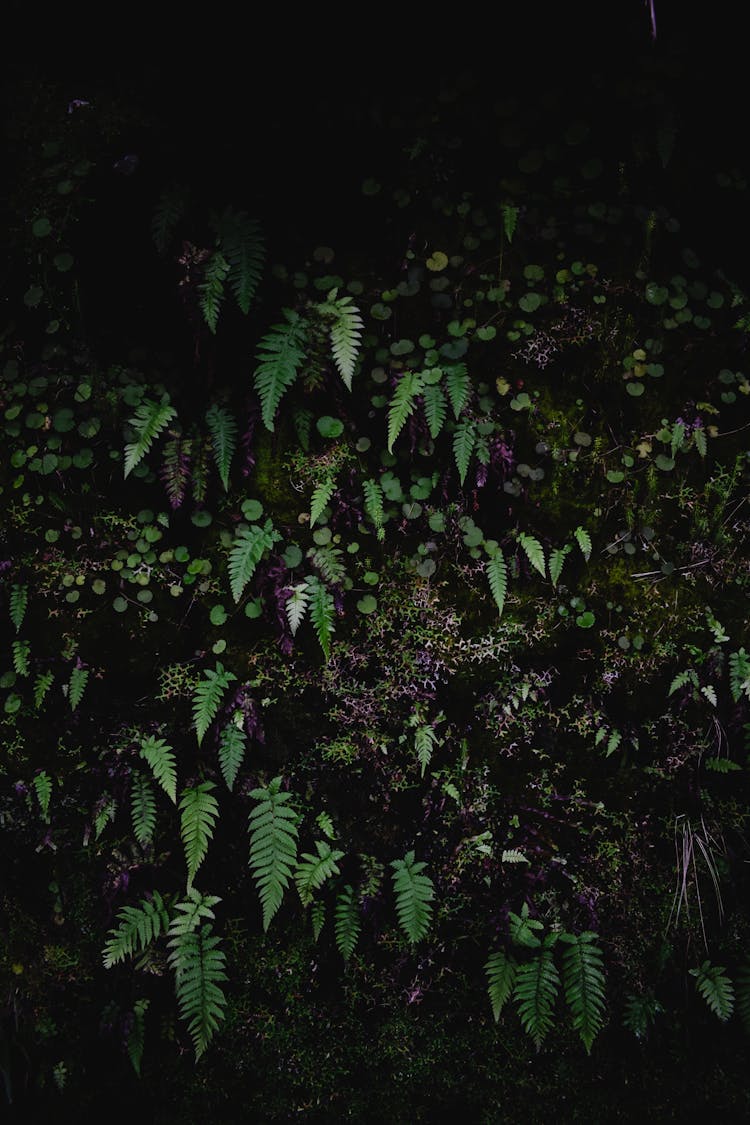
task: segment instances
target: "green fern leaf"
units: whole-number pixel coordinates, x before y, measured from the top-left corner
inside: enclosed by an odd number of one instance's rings
[[[696,978],[696,987],[710,1009],[722,1022],[726,1022],[731,1016],[734,1009],[734,990],[731,980],[726,974],[723,966],[712,965],[709,960],[705,960],[699,968],[689,970],[690,974]]]
[[[588,931],[576,935],[562,934],[561,939],[567,946],[563,954],[562,965],[563,984],[567,1003],[572,1015],[574,1028],[578,1032],[588,1054],[590,1054],[592,1043],[602,1028],[604,1015],[604,991],[605,979],[602,967],[603,960],[601,951],[595,943],[597,935]]]
[[[417,397],[424,389],[419,375],[411,371],[405,371],[395,389],[388,411],[388,433],[387,444],[388,452],[392,453],[394,443],[408,418],[414,411]]]
[[[417,758],[421,768],[421,776],[424,777],[425,771],[431,760],[435,744],[437,740],[436,733],[432,725],[424,724],[417,727],[415,731],[414,741]]]
[[[255,788],[249,795],[258,802],[249,817],[250,842],[249,863],[260,898],[263,915],[263,927],[266,932],[270,923],[281,904],[283,896],[297,862],[297,813],[287,804],[291,799],[291,793],[281,791],[282,778],[278,776],[271,781],[266,788]]]
[[[330,649],[331,639],[335,629],[335,605],[333,597],[323,583],[313,576],[307,580],[311,595],[310,602],[310,616],[322,650],[327,662],[330,657]]]
[[[17,675],[23,677],[28,676],[29,670],[30,642],[27,640],[15,639],[12,643],[12,658],[14,670]]]
[[[210,433],[215,462],[225,491],[229,490],[229,473],[231,462],[237,443],[237,425],[235,420],[228,410],[214,404],[209,409],[206,415],[206,420]]]
[[[174,185],[164,191],[154,211],[151,228],[153,239],[157,250],[160,255],[164,254],[178,224],[187,212],[187,196],[184,187]]]
[[[693,432],[693,437],[696,448],[701,458],[705,459],[707,452],[707,439],[705,430],[701,427],[697,427]]]
[[[491,954],[485,965],[489,995],[495,1022],[499,1020],[502,1009],[512,994],[518,966],[516,961],[501,950]]]
[[[156,805],[153,790],[147,777],[141,773],[134,773],[131,788],[131,815],[134,833],[138,843],[143,846],[148,844],[152,841],[156,824]]]
[[[504,849],[501,854],[501,862],[514,864],[523,863],[531,864],[528,858],[522,851],[516,848],[511,848],[509,849]]]
[[[347,296],[332,300],[330,296],[328,301],[319,306],[319,310],[333,317],[330,333],[334,362],[347,389],[351,390],[352,380],[361,343],[363,323],[359,309],[352,302],[352,298]]]
[[[218,754],[222,775],[229,790],[232,791],[233,787],[244,757],[247,736],[242,723],[242,715],[240,711],[239,716],[239,724],[233,720],[223,728],[220,736]]]
[[[572,548],[568,543],[561,548],[556,548],[551,551],[549,561],[549,572],[551,581],[554,589],[556,587],[561,575],[565,558],[570,552]]]
[[[453,437],[453,450],[454,458],[459,474],[460,483],[463,487],[476,440],[476,428],[474,422],[467,420],[457,427]]]
[[[623,1022],[624,1027],[635,1035],[637,1039],[645,1039],[650,1028],[653,1024],[657,1015],[663,1011],[661,1004],[651,995],[645,994],[639,995],[629,994],[626,1000]]]
[[[535,931],[540,931],[544,928],[540,921],[530,918],[528,904],[524,903],[520,915],[509,911],[510,934],[512,942],[521,947],[535,949],[540,947],[542,943]]]
[[[368,479],[363,482],[363,490],[366,512],[369,516],[376,530],[376,534],[379,541],[383,541],[385,535],[384,526],[384,496],[382,488],[378,482]]]
[[[310,444],[310,437],[313,417],[312,411],[305,409],[295,409],[292,416],[295,432],[300,445],[304,452],[309,452]]]
[[[411,944],[423,939],[428,931],[432,915],[431,901],[434,896],[434,886],[429,876],[422,873],[427,864],[423,861],[415,861],[415,854],[412,849],[403,859],[392,861],[394,891],[396,895],[396,907],[400,925]]]
[[[95,815],[94,822],[95,839],[98,841],[107,824],[114,821],[117,810],[117,802],[113,799],[109,799],[104,802]]]
[[[295,635],[307,612],[309,605],[310,597],[308,585],[305,580],[290,588],[291,593],[285,604],[285,611],[292,635]]]
[[[243,526],[237,533],[230,552],[228,564],[231,590],[235,603],[239,603],[245,588],[252,578],[256,568],[265,553],[271,549],[280,537],[273,527],[272,521],[268,518],[263,527],[255,524],[248,528]]]
[[[225,1017],[226,998],[220,984],[228,979],[225,969],[226,956],[220,948],[220,938],[213,935],[211,925],[205,922],[199,929],[177,934],[169,941],[170,952],[169,961],[175,972],[176,995],[181,1018],[186,1021],[194,1046],[196,1061],[202,1056],[219,1025]]]
[[[361,930],[361,924],[358,907],[352,886],[347,884],[338,895],[335,910],[335,935],[337,947],[345,962],[349,960],[356,946]]]
[[[470,381],[465,364],[460,363],[445,367],[447,393],[454,413],[454,419],[458,419],[468,400],[470,389]]]
[[[618,749],[622,741],[622,735],[620,731],[615,729],[611,731],[608,739],[605,756],[608,757]]]
[[[742,646],[738,651],[730,654],[729,659],[729,670],[730,688],[733,700],[736,704],[744,696],[750,700],[750,658]]]
[[[89,670],[78,666],[72,669],[68,685],[68,700],[72,711],[76,710],[82,699],[89,677]]]
[[[335,837],[335,832],[332,818],[327,812],[323,811],[318,814],[316,818],[316,824],[327,838],[329,840],[333,840]]]
[[[42,817],[45,822],[49,822],[49,807],[52,790],[52,780],[46,770],[42,770],[34,777],[32,782],[40,808]]]
[[[574,532],[574,536],[586,561],[588,562],[592,551],[592,543],[589,533],[583,527],[579,526]]]
[[[672,681],[668,693],[668,697],[684,687],[690,682],[697,687],[697,678],[693,670],[689,669],[675,675]]]
[[[28,588],[24,585],[18,584],[14,584],[11,589],[9,606],[10,618],[17,634],[19,632],[25,615],[28,602]]]
[[[135,416],[128,420],[136,435],[136,440],[125,445],[124,472],[125,478],[139,464],[148,452],[156,438],[176,415],[175,409],[166,400],[159,403],[147,399],[136,407]]]
[[[324,900],[317,900],[312,903],[311,910],[311,918],[313,941],[317,942],[319,936],[325,921],[326,908]]]
[[[546,574],[546,567],[543,547],[539,540],[532,536],[525,533],[519,533],[518,540],[531,564],[544,578]]]
[[[228,207],[221,216],[214,220],[214,228],[217,234],[221,250],[229,266],[228,282],[243,314],[247,315],[261,280],[265,257],[265,246],[259,223],[242,211],[235,211]]]
[[[205,678],[199,681],[195,688],[193,696],[193,717],[198,743],[200,744],[216,714],[224,694],[230,683],[236,680],[236,676],[230,671],[226,671],[221,663],[217,662],[215,670],[206,669],[204,674]]]
[[[184,846],[188,873],[187,886],[191,887],[196,873],[207,853],[209,842],[213,835],[215,821],[218,815],[218,804],[211,791],[216,787],[214,782],[207,780],[182,791],[179,806],[181,813],[181,836]]]
[[[437,383],[423,386],[423,398],[425,415],[431,437],[434,441],[442,430],[447,414],[447,401],[442,389]]]
[[[315,841],[317,855],[310,853],[303,853],[299,858],[294,877],[301,901],[304,906],[309,905],[312,901],[314,891],[320,888],[329,878],[340,873],[337,863],[344,855],[343,851],[332,849],[328,843],[323,841]]]
[[[745,961],[740,969],[737,977],[736,1000],[737,1010],[743,1025],[746,1034],[750,1034],[750,961]]]
[[[109,931],[110,935],[103,952],[104,968],[110,968],[127,957],[144,950],[169,928],[168,913],[162,897],[154,890],[151,899],[143,899],[138,907],[125,906],[118,913],[118,925]]]
[[[486,562],[485,567],[491,592],[498,608],[499,614],[502,615],[507,589],[507,566],[501,550],[500,549]]]
[[[39,674],[36,678],[34,686],[34,705],[36,710],[40,709],[46,695],[54,680],[54,673],[50,671]]]
[[[340,548],[325,545],[320,547],[312,548],[307,555],[328,585],[341,585],[346,577],[346,568],[342,560],[342,552]],[[306,581],[310,582],[309,575]]]
[[[192,448],[192,441],[170,429],[170,436],[164,447],[160,476],[164,484],[171,508],[175,510],[181,506],[185,498],[190,480],[190,459]]]
[[[335,481],[332,475],[315,487],[312,495],[310,513],[310,526],[312,527],[322,514],[332,495],[335,489]]]
[[[129,1058],[136,1074],[140,1077],[145,1043],[145,1014],[149,1006],[149,1001],[146,997],[135,1001],[133,1008],[133,1022],[127,1036],[127,1049]]]
[[[174,804],[176,801],[176,759],[172,748],[163,740],[149,736],[141,740],[140,755],[148,764],[152,771],[154,778]]]
[[[516,976],[513,993],[524,1030],[529,1034],[538,1050],[547,1034],[553,1025],[553,1012],[560,983],[560,978],[553,960],[552,949],[549,939],[557,935],[550,935],[545,941],[544,947],[529,961],[519,966]]]
[[[224,284],[230,269],[229,264],[223,254],[217,250],[210,257],[204,265],[203,280],[198,287],[199,297],[199,305],[205,321],[210,331],[215,334],[220,310],[224,295]]]
[[[175,914],[169,924],[169,936],[174,937],[186,933],[195,931],[200,925],[203,919],[214,920],[215,916],[212,908],[222,900],[217,896],[204,894],[192,886],[186,890],[186,897],[182,902],[175,904]]]
[[[511,243],[516,230],[519,213],[519,207],[508,204],[503,204],[501,208],[503,223],[503,230],[509,244]]]
[[[285,323],[274,326],[261,341],[256,356],[257,366],[253,375],[255,389],[260,398],[263,422],[268,430],[273,431],[275,418],[279,404],[284,394],[294,383],[305,357],[304,347],[306,342],[307,323],[291,310],[284,309]]]

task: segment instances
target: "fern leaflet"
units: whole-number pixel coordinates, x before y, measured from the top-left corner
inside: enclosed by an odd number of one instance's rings
[[[156,807],[154,795],[150,782],[144,774],[138,772],[133,777],[131,789],[131,817],[135,836],[139,844],[144,845],[151,843],[156,825]]]
[[[295,382],[300,367],[305,357],[304,348],[306,340],[306,323],[293,311],[284,309],[285,323],[274,326],[260,342],[256,356],[257,366],[253,375],[255,389],[260,398],[263,421],[267,429],[273,431],[276,412],[283,395]]]
[[[644,1039],[655,1019],[656,1015],[663,1011],[661,1004],[651,995],[645,994],[638,995],[629,994],[626,1001],[625,1010],[623,1018],[623,1025],[639,1039]]]
[[[307,581],[303,581],[290,588],[291,592],[285,603],[285,611],[292,635],[295,635],[308,610],[310,597]]]
[[[750,700],[750,658],[742,646],[738,651],[730,654],[729,659],[729,670],[730,688],[733,700],[736,704],[743,695]]]
[[[190,458],[192,447],[192,441],[170,429],[170,437],[164,447],[162,464],[160,475],[165,487],[171,508],[176,511],[184,501],[190,479]]]
[[[519,207],[508,204],[503,204],[501,208],[504,234],[507,239],[509,244],[511,243],[516,230],[519,211]]]
[[[332,495],[335,489],[335,479],[330,475],[327,479],[315,487],[312,495],[310,513],[310,526],[312,527],[322,514]]]
[[[335,629],[335,605],[333,597],[325,586],[320,580],[313,576],[307,580],[311,595],[310,602],[310,616],[322,650],[327,662],[330,657],[330,649],[331,639]]]
[[[193,696],[193,715],[198,743],[200,744],[217,712],[223,696],[229,685],[236,677],[232,672],[225,670],[221,663],[217,662],[215,670],[205,669],[205,678],[199,681],[195,688]]]
[[[312,902],[311,911],[311,920],[313,937],[313,941],[317,942],[319,936],[325,921],[325,903],[322,899]]]
[[[417,727],[415,731],[414,741],[417,758],[421,768],[421,776],[424,777],[425,771],[431,760],[434,746],[437,738],[434,728],[428,724],[424,724]]]
[[[303,905],[307,907],[312,901],[314,891],[322,886],[331,876],[341,874],[336,862],[343,857],[344,853],[336,849],[332,849],[328,843],[323,841],[315,841],[316,854],[304,853],[300,856],[294,878]]]
[[[342,561],[342,550],[327,544],[316,548],[311,548],[308,552],[308,556],[327,584],[334,585],[342,585],[346,576],[346,568]],[[310,582],[309,575],[306,580]]]
[[[454,419],[458,419],[468,400],[470,389],[470,381],[465,364],[459,363],[445,368],[447,393],[454,413]]]
[[[231,721],[223,729],[220,736],[218,753],[221,772],[227,787],[231,791],[242,763],[244,755],[247,735],[242,724],[242,713],[238,711],[239,723]]]
[[[535,932],[543,929],[543,924],[539,921],[529,917],[529,910],[528,903],[524,903],[520,915],[509,911],[510,933],[513,943],[522,947],[535,949],[541,946],[542,942]]]
[[[476,427],[472,421],[466,420],[455,431],[453,439],[453,453],[461,484],[463,487],[476,440]]]
[[[361,924],[358,907],[352,886],[347,884],[338,895],[335,910],[335,934],[337,947],[345,962],[349,960],[356,946],[361,929]]]
[[[442,388],[437,384],[424,385],[423,393],[424,411],[431,437],[434,441],[442,430],[447,414],[447,402]]]
[[[402,429],[407,419],[414,411],[417,397],[423,390],[422,380],[419,375],[411,371],[406,371],[402,376],[397,385],[390,403],[388,413],[388,433],[387,444],[388,452],[392,453],[394,443]]]
[[[192,932],[198,928],[203,918],[213,920],[215,916],[212,908],[221,901],[220,897],[212,895],[204,895],[195,888],[190,886],[186,893],[186,897],[182,902],[175,904],[176,912],[169,925],[169,936],[173,937],[188,932]]]
[[[337,298],[335,289],[327,301],[318,306],[320,312],[332,318],[330,334],[333,355],[335,364],[347,389],[351,390],[352,379],[361,342],[363,323],[359,309],[353,304],[350,296]]]
[[[204,265],[203,280],[198,287],[199,295],[199,305],[205,321],[211,333],[215,334],[220,310],[224,295],[224,284],[230,269],[229,264],[221,251],[215,250]]]
[[[589,561],[592,549],[592,543],[589,533],[582,527],[580,526],[575,529],[574,536],[579,547],[584,557],[585,561]]]
[[[518,966],[516,961],[501,950],[491,954],[485,965],[489,995],[495,1022],[499,1020],[502,1009],[512,994]]]
[[[72,669],[68,685],[68,699],[72,711],[76,710],[82,699],[89,677],[89,670],[78,666]]]
[[[215,462],[225,491],[229,490],[229,471],[231,463],[237,444],[237,423],[229,411],[213,404],[206,414],[206,420],[210,433]]]
[[[140,755],[148,764],[156,781],[165,792],[172,802],[176,804],[176,760],[172,748],[163,740],[149,736],[141,740]]]
[[[205,923],[197,930],[175,934],[169,942],[170,950],[169,961],[175,972],[176,994],[181,1018],[186,1021],[193,1041],[196,1060],[204,1053],[214,1033],[225,1016],[226,998],[219,984],[228,979],[225,970],[225,954],[220,948],[220,938],[212,934],[211,924]]]
[[[187,203],[185,189],[175,185],[164,191],[155,209],[151,227],[153,239],[159,254],[164,254],[176,227],[187,211]]]
[[[518,540],[524,551],[531,565],[540,573],[543,578],[546,574],[546,570],[544,552],[542,545],[536,537],[523,533],[519,533]]]
[[[228,207],[221,216],[214,220],[214,225],[222,252],[229,266],[228,281],[241,311],[247,315],[261,280],[265,256],[264,240],[258,222],[250,218],[244,210],[238,212]]]
[[[695,672],[691,669],[687,669],[674,677],[671,683],[668,693],[668,697],[687,685],[688,683],[692,683],[696,688],[698,685],[698,680]]]
[[[235,603],[239,603],[245,588],[252,578],[256,568],[266,551],[271,549],[281,536],[273,529],[272,521],[268,518],[263,527],[254,524],[249,528],[243,527],[237,532],[230,552],[228,564],[231,590]]]
[[[136,435],[135,441],[125,444],[124,470],[125,478],[140,463],[151,447],[155,439],[176,415],[175,409],[166,400],[159,403],[147,399],[136,407],[135,416],[128,420]]]
[[[710,1009],[723,1023],[730,1018],[734,1009],[734,990],[731,980],[726,974],[723,966],[712,965],[709,960],[705,960],[699,968],[689,970],[690,974],[696,978],[696,987]]]
[[[579,1035],[589,1055],[592,1044],[603,1024],[604,1002],[604,978],[601,949],[595,944],[597,935],[588,931],[576,935],[562,934],[561,939],[567,946],[562,957],[562,974],[566,1000],[573,1017],[573,1025]]]
[[[270,923],[280,906],[284,892],[297,862],[297,814],[288,804],[291,798],[290,793],[281,791],[282,778],[278,776],[271,781],[266,788],[256,788],[249,794],[258,802],[249,817],[250,840],[249,862],[260,898],[263,915],[263,927],[266,932]]]
[[[145,1040],[145,1014],[149,1006],[149,1001],[146,997],[135,1001],[133,1008],[133,1022],[127,1037],[127,1049],[129,1058],[136,1074],[140,1077]]]
[[[507,589],[507,566],[501,550],[499,548],[495,555],[486,561],[485,567],[491,592],[498,608],[499,614],[502,615]]]
[[[514,986],[514,998],[517,1002],[519,1014],[524,1029],[531,1037],[538,1051],[543,1040],[553,1024],[553,1011],[560,982],[559,974],[553,960],[551,941],[557,935],[550,935],[545,941],[544,946],[532,960],[519,966]]]
[[[188,874],[187,886],[191,887],[196,873],[207,853],[209,842],[213,835],[215,821],[218,815],[218,804],[211,791],[215,788],[215,783],[208,780],[184,790],[181,796],[179,805],[181,813],[181,837],[184,845]]]
[[[705,459],[707,452],[707,439],[705,430],[702,427],[698,426],[693,430],[693,437],[696,448],[701,458]]]
[[[43,770],[34,777],[32,782],[37,798],[39,804],[42,817],[45,822],[49,822],[49,807],[52,790],[52,780],[46,770]]]
[[[118,925],[110,931],[110,935],[103,952],[103,963],[105,968],[110,968],[127,957],[144,950],[162,934],[167,931],[169,924],[168,913],[162,897],[154,890],[151,899],[143,899],[138,907],[125,906],[118,913]]]
[[[376,534],[379,541],[383,541],[385,535],[384,526],[384,496],[382,488],[378,482],[368,479],[363,482],[363,490],[365,505],[365,510],[369,516],[376,530]]]
[[[736,998],[737,1010],[743,1025],[746,1034],[750,1034],[750,961],[745,961],[739,971],[737,979],[737,989]]]
[[[10,595],[9,608],[10,618],[16,632],[19,633],[25,614],[28,601],[28,590],[25,585],[17,584],[13,584]]]
[[[412,849],[403,859],[392,861],[394,890],[396,895],[396,905],[399,922],[403,931],[412,944],[423,939],[428,931],[432,914],[431,900],[434,896],[434,886],[429,876],[421,874],[426,866],[425,861],[415,861],[415,853]]]
[[[567,544],[560,548],[553,549],[550,554],[549,561],[549,572],[551,581],[554,589],[556,587],[561,575],[565,558],[572,550],[571,545]]]
[[[335,832],[333,822],[331,817],[326,811],[320,812],[316,818],[316,824],[327,838],[332,841],[335,837]]]
[[[36,677],[34,688],[34,705],[36,710],[39,710],[49,689],[54,681],[54,673],[48,671],[40,674]]]
[[[12,655],[13,667],[16,675],[23,677],[28,676],[29,672],[30,643],[28,640],[14,639],[12,643]]]

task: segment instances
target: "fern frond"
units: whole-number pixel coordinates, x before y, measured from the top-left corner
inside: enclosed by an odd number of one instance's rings
[[[221,250],[229,266],[228,282],[243,314],[247,315],[261,280],[265,257],[265,246],[259,223],[244,212],[227,207],[221,216],[215,219],[214,224]]]
[[[240,528],[237,532],[229,555],[228,566],[231,590],[235,603],[239,603],[245,588],[252,578],[256,568],[266,551],[270,550],[280,537],[273,527],[272,521],[268,518],[263,526],[255,525]]]
[[[560,982],[560,978],[553,960],[552,948],[547,938],[544,947],[529,961],[519,966],[516,976],[513,993],[524,1030],[529,1034],[538,1050],[547,1034],[553,1025],[553,1013]]]
[[[147,398],[136,407],[135,416],[128,420],[136,435],[135,440],[125,445],[124,471],[125,478],[141,462],[150,449],[155,439],[176,415],[175,409],[168,401],[156,402]]]
[[[23,677],[29,676],[29,668],[30,644],[29,640],[14,639],[11,646],[13,667],[16,675]]]
[[[664,1010],[661,1005],[652,995],[646,994],[637,995],[629,994],[626,1001],[623,1019],[623,1026],[634,1034],[637,1039],[644,1039],[658,1014]]]
[[[341,585],[346,577],[346,568],[342,560],[342,552],[341,548],[324,545],[310,550],[307,555],[328,585]]]
[[[215,670],[206,669],[204,673],[205,678],[199,681],[194,690],[193,697],[193,717],[198,743],[200,744],[216,714],[224,694],[230,683],[236,680],[236,676],[230,671],[224,669],[221,663],[217,662]]]
[[[388,453],[392,453],[394,443],[409,416],[413,413],[418,395],[423,391],[423,385],[420,376],[412,371],[406,371],[401,377],[396,387],[388,409],[387,440]]]
[[[323,841],[314,841],[317,855],[310,853],[304,853],[300,856],[294,876],[295,882],[303,905],[307,907],[312,901],[314,891],[322,886],[330,878],[341,873],[336,862],[343,857],[344,853],[337,849],[332,849],[328,843]]]
[[[297,813],[287,804],[291,799],[291,793],[281,791],[282,778],[278,776],[271,781],[266,788],[255,788],[249,795],[258,802],[249,817],[250,840],[249,863],[260,898],[263,915],[263,927],[266,932],[270,923],[280,906],[283,896],[297,862]]]
[[[396,895],[396,905],[399,922],[403,931],[410,942],[415,943],[423,938],[428,931],[432,915],[431,901],[434,896],[434,886],[430,877],[422,873],[427,864],[423,861],[415,861],[415,853],[412,849],[403,859],[392,861],[394,891]]]
[[[729,657],[729,670],[730,688],[733,700],[737,704],[743,695],[750,700],[750,657],[742,646],[738,651],[731,653]]]
[[[437,736],[433,727],[428,724],[424,724],[417,727],[415,731],[414,740],[415,749],[417,753],[417,758],[421,768],[421,776],[424,777],[425,771],[431,760],[434,747],[437,740]]]
[[[213,404],[209,409],[206,415],[206,420],[211,438],[213,453],[218,472],[225,491],[229,490],[229,472],[232,458],[236,449],[237,441],[237,424],[231,413],[223,407],[219,407]]]
[[[308,610],[310,598],[307,581],[302,581],[291,588],[291,593],[285,604],[285,611],[292,635],[295,635]]]
[[[326,908],[324,900],[317,900],[312,903],[311,910],[311,923],[312,927],[313,941],[317,942],[319,936],[325,921]]]
[[[28,589],[25,585],[19,584],[12,584],[9,602],[10,618],[17,634],[19,632],[24,618],[28,602]]]
[[[164,254],[178,224],[187,212],[187,201],[185,188],[175,185],[164,190],[155,209],[151,226],[152,235],[157,251],[160,255]]]
[[[531,565],[540,573],[543,578],[546,574],[546,567],[544,554],[544,550],[541,543],[535,537],[522,532],[518,536],[518,540],[526,555]]]
[[[304,348],[306,343],[307,325],[294,311],[284,309],[285,323],[275,325],[261,341],[256,354],[257,365],[253,377],[255,389],[260,398],[263,422],[268,430],[273,431],[274,421],[279,404],[284,394],[294,383],[305,356]]]
[[[149,736],[142,739],[140,749],[140,755],[148,764],[156,781],[161,787],[173,803],[176,803],[176,759],[172,748],[163,740]]]
[[[698,683],[697,677],[695,673],[692,669],[688,669],[674,676],[668,691],[668,697],[685,686],[690,683],[697,687]]]
[[[361,343],[363,323],[360,311],[353,303],[350,296],[330,299],[318,306],[320,312],[332,318],[330,337],[335,365],[347,389],[351,391],[351,384]]]
[[[203,504],[207,495],[209,460],[209,444],[206,438],[197,438],[194,443],[193,448],[194,449],[191,478],[191,485],[193,498],[198,505]]]
[[[507,589],[507,566],[501,550],[498,549],[495,555],[486,561],[485,567],[491,592],[498,608],[499,614],[502,615]]]
[[[514,864],[523,863],[531,864],[528,858],[520,849],[514,848],[509,849],[504,849],[501,854],[501,862]]]
[[[145,1041],[145,1014],[149,1006],[149,999],[140,997],[133,1005],[133,1022],[127,1037],[127,1049],[129,1058],[136,1074],[140,1077]]]
[[[38,800],[42,817],[45,822],[49,822],[49,807],[52,790],[52,780],[46,770],[43,770],[34,776],[32,783]]]
[[[203,273],[203,281],[198,285],[199,305],[205,321],[210,331],[215,334],[220,310],[224,297],[224,284],[229,272],[229,264],[221,251],[215,250],[205,263]]]
[[[98,840],[107,824],[115,820],[117,809],[117,802],[112,798],[105,801],[99,810],[95,815],[94,822],[95,839]]]
[[[156,806],[154,794],[149,780],[144,774],[137,772],[133,777],[131,788],[131,816],[134,834],[139,844],[144,845],[151,843],[156,825]]]
[[[82,699],[89,677],[89,670],[78,666],[72,669],[68,685],[68,700],[72,711],[76,710]]]
[[[118,925],[109,931],[109,939],[105,945],[103,953],[103,963],[105,968],[110,968],[127,957],[144,950],[169,928],[169,918],[166,906],[159,892],[154,891],[150,899],[143,899],[137,907],[125,906],[118,913]]]
[[[456,466],[458,470],[461,485],[464,485],[467,472],[476,440],[476,427],[473,421],[466,420],[457,427],[453,437],[453,453]]]
[[[510,245],[516,230],[519,211],[519,207],[508,204],[503,204],[501,208],[503,223],[503,231]]]
[[[566,945],[562,960],[562,976],[566,1000],[573,1017],[573,1025],[589,1054],[594,1040],[603,1026],[604,1014],[604,990],[605,982],[602,953],[596,942],[597,934],[587,931],[576,935],[562,934],[561,939]]]
[[[485,965],[485,971],[487,978],[489,995],[495,1022],[499,1020],[502,1009],[512,994],[518,966],[513,957],[500,950],[491,954]]]
[[[211,791],[216,787],[214,782],[207,780],[183,790],[179,804],[181,815],[181,823],[180,832],[184,847],[188,873],[187,886],[191,887],[196,873],[207,853],[209,842],[213,835],[215,821],[218,815],[218,804]]]
[[[349,960],[356,946],[361,930],[361,924],[358,906],[352,886],[347,884],[337,897],[334,926],[337,947],[345,962]]]
[[[423,399],[425,415],[431,437],[434,441],[438,437],[444,425],[447,414],[447,403],[445,395],[439,384],[431,384],[423,386]]]
[[[315,522],[319,519],[335,490],[335,481],[333,476],[329,476],[326,480],[317,485],[313,491],[311,500],[310,517],[310,527],[314,526]]]
[[[35,680],[34,689],[34,705],[36,710],[39,710],[49,689],[54,681],[54,672],[48,671],[43,673],[39,673]]]
[[[190,479],[190,456],[193,442],[170,430],[171,436],[165,444],[160,475],[165,487],[171,508],[176,511],[184,501]]]
[[[378,482],[368,479],[363,482],[363,492],[366,512],[369,516],[375,528],[378,540],[383,541],[385,535],[384,526],[384,496],[382,488]]]
[[[196,930],[203,919],[212,920],[216,919],[212,908],[223,900],[218,896],[206,895],[191,886],[186,892],[186,898],[181,902],[175,904],[175,913],[169,924],[169,934],[170,938]]]
[[[333,597],[325,586],[319,579],[313,577],[307,581],[310,592],[310,618],[327,662],[330,657],[330,649],[331,639],[335,630],[335,603]]]
[[[589,561],[592,549],[592,542],[589,534],[582,526],[578,526],[574,532],[574,536],[579,547],[584,557],[585,561]]]
[[[520,915],[509,911],[510,934],[512,942],[521,947],[536,949],[540,947],[542,943],[535,931],[543,930],[543,924],[539,921],[529,917],[529,910],[528,903],[524,903]]]
[[[240,724],[233,721],[229,722],[223,729],[220,736],[218,754],[222,775],[229,790],[232,791],[235,781],[243,760],[247,736],[242,723],[242,714],[239,713]]]
[[[465,364],[461,363],[445,367],[446,387],[448,395],[454,414],[454,419],[458,419],[468,400],[470,391],[470,380]]]
[[[746,960],[740,969],[738,973],[736,985],[736,1007],[746,1034],[750,1034],[750,961]]]
[[[713,965],[706,959],[699,968],[689,970],[690,974],[696,978],[696,987],[710,1009],[722,1022],[726,1022],[730,1017],[734,1009],[734,990],[731,980],[726,974],[723,966]]]
[[[225,969],[226,956],[220,948],[220,938],[212,934],[211,924],[205,923],[199,929],[174,935],[169,942],[170,952],[169,961],[175,972],[176,994],[181,1018],[186,1021],[193,1041],[196,1060],[204,1053],[214,1033],[225,1017],[226,998],[220,984],[228,979]]]
[[[556,548],[551,551],[549,559],[549,572],[551,581],[554,589],[556,587],[561,575],[565,558],[569,554],[572,549],[570,545],[566,544],[561,548]]]
[[[316,823],[325,836],[330,840],[334,839],[336,835],[332,818],[327,812],[323,811],[316,816]]]

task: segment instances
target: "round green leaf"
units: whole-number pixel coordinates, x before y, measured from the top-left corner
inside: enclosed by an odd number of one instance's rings
[[[362,614],[367,615],[371,614],[377,609],[377,600],[373,595],[367,594],[362,597],[357,603],[357,608]]]
[[[210,620],[212,625],[219,627],[223,625],[227,620],[228,616],[224,607],[222,604],[217,604],[212,607],[210,611]]]

